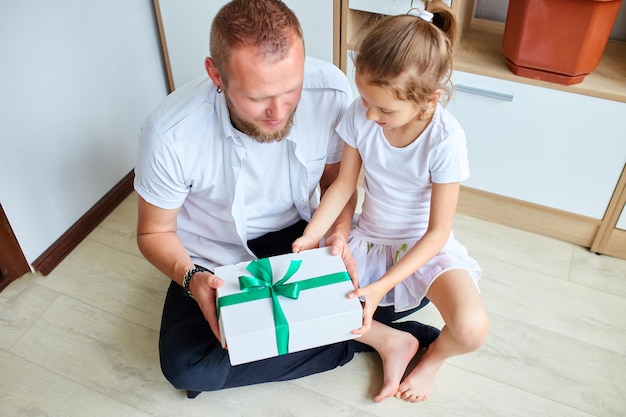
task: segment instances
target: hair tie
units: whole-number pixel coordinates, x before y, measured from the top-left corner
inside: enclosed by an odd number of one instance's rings
[[[415,8],[413,8],[409,10],[407,14],[417,17],[423,20],[428,22],[432,22],[432,21],[434,14],[426,10],[422,10]]]

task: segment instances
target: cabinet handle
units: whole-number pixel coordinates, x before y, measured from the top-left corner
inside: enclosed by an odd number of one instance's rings
[[[456,84],[454,87],[455,90],[472,94],[480,95],[500,100],[512,102],[514,97],[514,95],[502,93],[497,92],[478,88],[464,85],[462,84]]]

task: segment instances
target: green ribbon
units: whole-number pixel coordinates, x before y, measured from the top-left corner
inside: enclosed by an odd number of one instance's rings
[[[220,297],[217,304],[218,316],[222,307],[233,305],[271,297],[277,345],[279,356],[288,353],[289,335],[289,325],[278,299],[278,295],[294,299],[298,299],[300,291],[351,280],[346,271],[316,277],[291,283],[286,283],[300,267],[302,260],[291,260],[288,269],[283,277],[274,284],[269,258],[262,258],[249,263],[246,268],[253,276],[240,276],[239,281],[241,292]]]

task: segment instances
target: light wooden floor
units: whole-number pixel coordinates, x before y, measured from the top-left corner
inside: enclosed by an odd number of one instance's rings
[[[0,294],[0,416],[60,416],[64,417],[119,416],[440,416],[626,416],[626,261],[592,254],[583,248],[460,215],[455,226],[456,235],[482,264],[485,273],[479,284],[491,315],[492,329],[487,343],[475,353],[451,359],[440,372],[430,401],[414,405],[391,397],[379,405],[371,400],[381,381],[380,363],[374,354],[359,354],[352,362],[336,370],[290,382],[273,383],[202,394],[192,401],[170,386],[159,370],[157,346],[161,310],[168,281],[143,259],[136,248],[134,230],[136,197],[134,193],[49,276],[28,275],[14,282]],[[439,326],[442,322],[436,310],[430,307],[412,317]]]

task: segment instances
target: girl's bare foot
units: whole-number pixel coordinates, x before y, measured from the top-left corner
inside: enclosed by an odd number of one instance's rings
[[[445,361],[436,361],[423,357],[416,367],[411,372],[401,383],[398,388],[395,397],[403,399],[410,402],[417,402],[426,400],[430,395],[434,386],[435,376]]]
[[[401,331],[394,331],[395,336],[386,339],[378,350],[382,360],[384,376],[383,385],[379,393],[374,398],[374,402],[381,402],[386,398],[392,396],[398,391],[401,380],[411,360],[415,355],[419,347],[419,341],[409,333]]]

